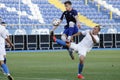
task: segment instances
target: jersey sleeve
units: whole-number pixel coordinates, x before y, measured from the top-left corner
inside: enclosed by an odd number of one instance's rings
[[[7,30],[5,28],[4,31],[1,32],[1,36],[5,39],[8,37],[7,32]]]
[[[78,14],[78,13],[75,9],[74,11],[74,16],[77,16]]]
[[[9,36],[9,32],[6,28],[6,32],[7,36]]]
[[[86,30],[81,32],[83,34],[81,35],[86,35],[89,31],[90,30]]]
[[[93,37],[95,38],[96,42],[97,43],[101,42],[100,41],[99,37],[97,36]]]
[[[65,19],[64,18],[65,13],[64,11],[60,19],[61,20]]]

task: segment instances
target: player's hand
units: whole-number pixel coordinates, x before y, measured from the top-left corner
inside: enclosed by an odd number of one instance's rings
[[[71,42],[73,42],[73,36],[71,36]]]
[[[9,44],[9,47],[12,48],[15,46],[13,44]]]

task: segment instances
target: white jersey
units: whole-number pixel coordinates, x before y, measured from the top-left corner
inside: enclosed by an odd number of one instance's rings
[[[89,30],[85,30],[87,31],[83,31],[82,34],[82,35],[86,35],[85,36],[82,41],[77,44],[73,43],[72,42],[70,48],[75,49],[73,50],[78,51],[79,56],[84,55],[82,56],[86,56],[87,52],[89,52],[92,48],[94,45],[94,43],[91,36],[89,32],[91,31]],[[99,37],[97,35],[93,35],[93,36],[95,39],[98,44],[99,42]]]
[[[0,25],[0,54],[6,54],[5,47],[5,39],[7,38],[8,34],[8,32],[5,27]]]
[[[82,31],[82,35],[86,35],[85,36],[81,42],[79,42],[79,45],[86,48],[88,52],[91,50],[94,45],[94,43],[90,34],[90,30],[85,30],[87,31]],[[99,39],[98,35],[93,35],[93,36],[95,39],[97,43],[99,43]]]

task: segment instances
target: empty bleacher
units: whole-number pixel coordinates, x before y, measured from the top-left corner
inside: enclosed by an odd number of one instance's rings
[[[0,0],[0,15],[4,21],[8,24],[9,24],[7,28],[8,28],[11,34],[14,34],[15,30],[19,28],[19,29],[22,28],[26,30],[27,34],[31,34],[33,28],[34,29],[42,29],[46,28],[51,29],[52,27],[51,23],[54,18],[60,18],[62,11],[59,9],[54,6],[56,5],[50,4],[48,0],[29,0],[28,3],[24,2],[28,0],[20,0],[20,3],[19,0]],[[120,23],[120,20],[116,19],[116,18],[113,13],[113,19],[111,20],[109,16],[109,11],[105,10],[107,11],[100,10],[102,11],[98,12],[97,7],[97,3],[93,2],[93,0],[88,0],[88,4],[86,6],[84,0],[71,0],[73,4],[73,8],[77,9],[80,14],[86,17],[95,23],[106,26],[102,30],[102,32],[105,33],[111,24],[112,25],[119,31],[120,31],[119,27]],[[120,0],[105,0],[107,3],[112,5],[120,10]],[[58,28],[56,31],[57,33],[61,33],[62,32],[64,28],[63,25],[59,27]],[[88,27],[90,26],[86,26],[85,23],[82,27],[82,29],[90,28]],[[30,5],[33,5],[34,7],[34,9],[31,9]],[[61,1],[62,3],[67,0],[58,0]],[[33,15],[36,13],[33,11],[37,11],[36,14],[37,15]],[[65,22],[64,20],[62,24],[65,24]],[[42,22],[46,23],[45,24],[44,26]],[[38,16],[40,18],[35,18]],[[22,25],[18,25],[19,24],[23,24]],[[42,17],[43,19],[43,20],[41,19]],[[16,24],[18,24],[17,25],[13,25]],[[13,24],[12,26],[10,25]],[[38,10],[37,8],[38,6]]]

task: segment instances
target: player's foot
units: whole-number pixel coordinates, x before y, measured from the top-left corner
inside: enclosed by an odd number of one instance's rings
[[[72,60],[74,60],[73,51],[70,47],[68,50],[70,56]]]
[[[78,79],[80,79],[84,80],[85,79],[83,75],[82,74],[78,74]]]
[[[10,75],[7,76],[8,80],[14,80],[14,78]]]
[[[54,42],[56,42],[56,37],[54,36],[52,37]]]

